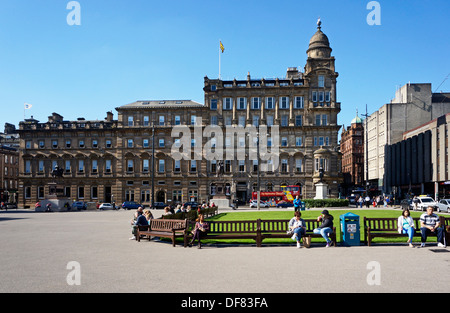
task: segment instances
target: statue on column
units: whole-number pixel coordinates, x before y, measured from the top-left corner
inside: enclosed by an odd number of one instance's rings
[[[324,170],[321,166],[319,169],[319,182],[323,182],[324,172]]]

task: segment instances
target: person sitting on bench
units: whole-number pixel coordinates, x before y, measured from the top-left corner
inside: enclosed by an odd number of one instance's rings
[[[428,234],[435,233],[437,237],[438,247],[447,247],[444,243],[444,229],[440,227],[440,223],[439,216],[433,213],[433,206],[428,206],[426,213],[423,213],[420,218],[421,226],[421,247],[424,247],[427,239]]]

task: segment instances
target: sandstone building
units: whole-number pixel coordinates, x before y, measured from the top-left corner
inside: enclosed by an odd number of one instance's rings
[[[336,83],[338,75],[328,38],[322,31],[319,22],[317,31],[310,40],[305,67],[303,73],[297,68],[288,68],[286,77],[273,79],[253,78],[248,74],[245,80],[204,79],[204,105],[190,100],[142,100],[117,107],[117,120],[110,111],[104,120],[88,121],[81,118],[75,121],[67,121],[57,113],[53,113],[45,124],[29,118],[20,124],[21,148],[20,180],[21,192],[20,203],[30,207],[37,201],[46,198],[51,191],[49,185],[56,184],[60,195],[72,200],[107,202],[137,201],[150,206],[154,193],[154,201],[171,204],[188,201],[207,201],[219,197],[247,201],[258,187],[258,174],[260,190],[277,190],[283,185],[300,185],[302,198],[313,198],[315,194],[315,185],[319,180],[319,170],[324,169],[323,179],[328,185],[328,197],[337,197],[342,179],[338,137],[337,116],[341,109],[336,97]],[[260,165],[258,159],[251,158],[250,143],[255,140],[251,135],[234,142],[234,148],[244,147],[244,158],[220,159],[207,159],[202,151],[198,152],[197,147],[203,147],[211,140],[203,135],[200,140],[193,135],[197,129],[203,134],[210,125],[216,125],[226,133],[227,127],[270,127],[278,126],[279,138],[264,137],[259,139],[259,144],[271,145],[279,140],[279,166],[265,171],[257,171]],[[192,132],[191,146],[193,151],[190,159],[175,160],[172,154],[172,147],[181,143],[173,133],[175,126],[184,126]],[[52,177],[52,171],[57,166],[63,169],[63,177]],[[224,137],[223,148],[230,148],[230,142]]]
[[[342,154],[342,171],[344,178],[343,188],[345,189],[343,194],[350,194],[353,189],[360,188],[365,189],[364,182],[364,127],[361,119],[358,115],[351,121],[351,125],[346,128],[348,129],[343,129],[341,134],[340,151]]]

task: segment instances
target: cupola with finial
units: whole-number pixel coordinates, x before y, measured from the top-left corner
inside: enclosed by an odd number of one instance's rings
[[[322,32],[321,28],[322,22],[320,18],[319,18],[317,22],[317,31],[312,37],[310,41],[308,51],[307,49],[307,54],[309,58],[329,58],[331,55],[332,49],[330,48],[330,44],[327,36]]]

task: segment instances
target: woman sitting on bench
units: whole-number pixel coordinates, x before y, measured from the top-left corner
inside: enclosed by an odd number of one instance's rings
[[[193,238],[189,244],[191,248],[196,239],[198,240],[198,248],[201,249],[201,239],[206,233],[209,229],[209,227],[208,223],[204,221],[204,217],[203,214],[199,214],[199,215],[196,221],[195,227],[192,231],[193,235]]]
[[[415,231],[414,226],[414,222],[411,216],[410,217],[410,213],[409,209],[405,208],[402,213],[402,214],[398,219],[398,232],[401,234],[407,234],[408,236],[408,242],[410,247],[414,247],[413,246],[412,242]]]

